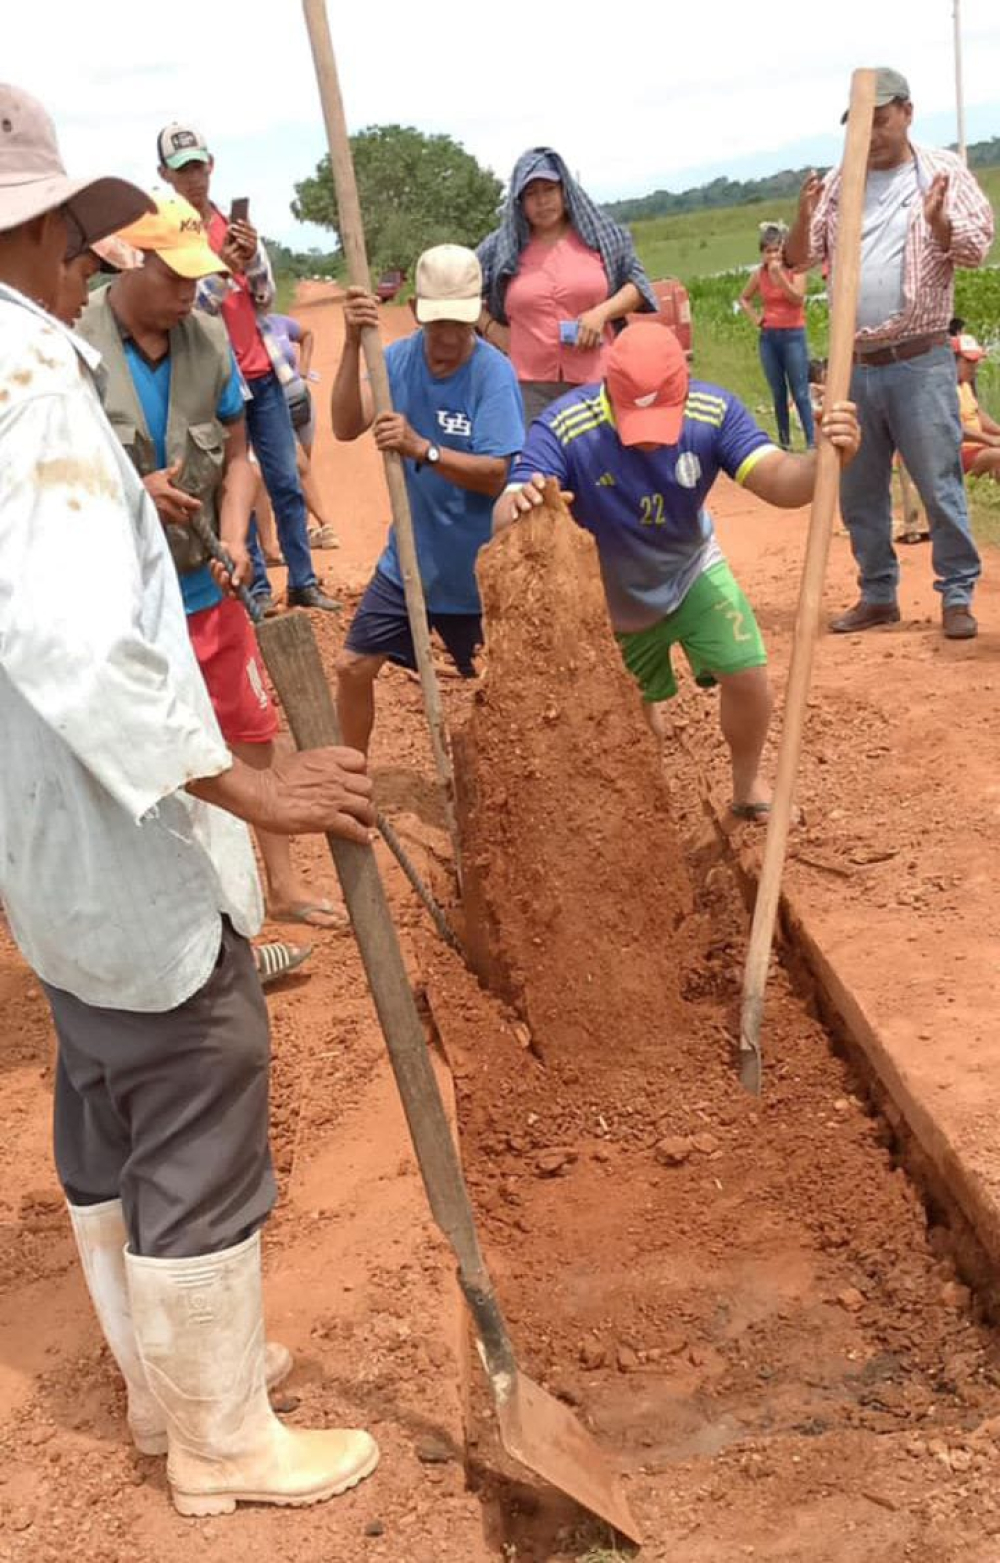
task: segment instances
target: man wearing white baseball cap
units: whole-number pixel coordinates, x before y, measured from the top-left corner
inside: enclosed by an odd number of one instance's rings
[[[142,1451],[168,1454],[168,1480],[177,1509],[192,1516],[231,1512],[241,1500],[307,1504],[345,1490],[375,1468],[378,1448],[363,1431],[300,1432],[279,1423],[267,1402],[259,1236],[276,1194],[268,1144],[269,1023],[247,936],[260,926],[261,898],[245,820],[285,834],[304,828],[364,841],[374,820],[361,756],[335,749],[312,751],[263,773],[237,759],[224,742],[189,639],[176,573],[156,509],[103,411],[94,375],[100,356],[54,318],[63,258],[152,209],[145,194],[119,180],[71,181],[63,169],[51,120],[39,103],[17,88],[0,85],[0,733],[0,899],[21,952],[42,981],[58,1038],[54,1115],[55,1156],[84,1270],[103,1332],[126,1382],[129,1430]]]
[[[403,459],[421,577],[430,623],[438,631],[461,675],[474,676],[474,652],[482,640],[480,600],[475,575],[476,555],[490,537],[492,503],[505,486],[509,464],[524,440],[522,406],[516,376],[508,358],[476,336],[482,293],[481,267],[472,250],[445,243],[424,251],[416,264],[414,312],[420,329],[386,349],[386,360],[394,411],[375,416],[371,393],[360,372],[361,331],[379,324],[378,299],[358,288],[348,288],[345,304],[345,345],[330,401],[334,432],[339,440],[355,440],[372,425],[378,449],[397,451]],[[338,709],[345,742],[366,751],[374,719],[374,682],[385,660],[413,670],[416,663],[394,530],[390,528],[386,545],[353,620],[338,665]]]

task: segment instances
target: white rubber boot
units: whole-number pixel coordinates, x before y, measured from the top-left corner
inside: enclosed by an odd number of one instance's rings
[[[301,1431],[284,1427],[271,1410],[264,1382],[264,1346],[259,1233],[223,1253],[180,1260],[149,1259],[127,1253],[125,1257],[137,1341],[148,1384],[166,1416],[168,1431],[168,1476],[176,1509],[185,1516],[206,1516],[232,1512],[240,1501],[304,1506],[343,1493],[376,1469],[379,1447],[367,1432],[356,1430]]]
[[[166,1453],[167,1445],[165,1417],[149,1389],[139,1355],[131,1314],[124,1259],[127,1236],[120,1200],[112,1200],[89,1206],[68,1208],[84,1274],[93,1305],[104,1336],[126,1384],[128,1406],[127,1419],[132,1438],[140,1452],[151,1455]]]
[[[167,1453],[167,1422],[163,1411],[150,1391],[140,1358],[132,1319],[125,1265],[125,1250],[128,1238],[120,1199],[83,1207],[67,1205],[86,1283],[101,1329],[126,1384],[128,1405],[127,1418],[129,1430],[139,1452],[151,1456]],[[277,1343],[267,1343],[264,1379],[269,1390],[278,1386],[290,1373],[294,1362],[287,1348]]]

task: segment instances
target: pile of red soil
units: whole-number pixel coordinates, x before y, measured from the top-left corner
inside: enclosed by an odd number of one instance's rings
[[[611,635],[593,539],[574,525],[553,484],[547,504],[494,541],[481,555],[478,570],[487,628],[487,672],[468,722],[455,736],[456,779],[462,842],[466,941],[472,963],[488,986],[517,1004],[544,1055],[566,1059],[594,1052],[642,1053],[679,1013],[679,932],[691,910],[691,896],[658,753]]]

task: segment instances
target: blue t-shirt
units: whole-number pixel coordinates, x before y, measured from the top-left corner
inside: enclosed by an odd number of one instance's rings
[[[166,437],[170,398],[171,360],[169,353],[155,364],[146,359],[131,340],[124,341],[125,356],[155,450],[158,470],[167,467]],[[179,576],[179,580],[185,611],[190,615],[213,606],[222,600],[223,596],[207,564]],[[235,359],[230,351],[230,377],[215,409],[219,421],[232,422],[244,414],[242,383]]]
[[[470,358],[452,375],[436,379],[427,368],[422,330],[388,347],[386,361],[394,409],[404,415],[418,434],[439,446],[481,456],[510,457],[520,449],[524,436],[522,404],[515,373],[507,357],[478,338]],[[474,570],[478,550],[490,539],[493,498],[455,486],[426,463],[420,469],[408,458],[404,466],[421,578],[428,609],[438,613],[478,614],[481,606]],[[390,528],[388,541],[376,567],[399,587],[403,586],[394,528]]]
[[[776,447],[737,398],[718,386],[694,380],[690,386],[679,442],[648,452],[624,446],[618,438],[613,411],[602,383],[580,386],[553,403],[530,427],[524,447],[510,473],[510,483],[524,483],[534,472],[553,477],[576,496],[571,507],[575,520],[596,538],[610,616],[617,632],[634,632],[648,627],[676,609],[699,576],[722,558],[704,501],[720,469],[740,483],[758,460]]]

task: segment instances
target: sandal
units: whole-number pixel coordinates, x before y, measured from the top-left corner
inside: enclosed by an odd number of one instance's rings
[[[252,947],[258,975],[262,986],[266,986],[278,980],[298,968],[309,958],[313,949],[312,945],[300,946],[284,942],[271,942]]]
[[[340,547],[340,539],[334,527],[327,523],[323,525],[311,528],[308,533],[308,541],[311,547],[322,549],[334,549]]]
[[[736,819],[758,823],[767,819],[771,811],[771,802],[743,803],[734,802],[730,803],[729,812]]]

